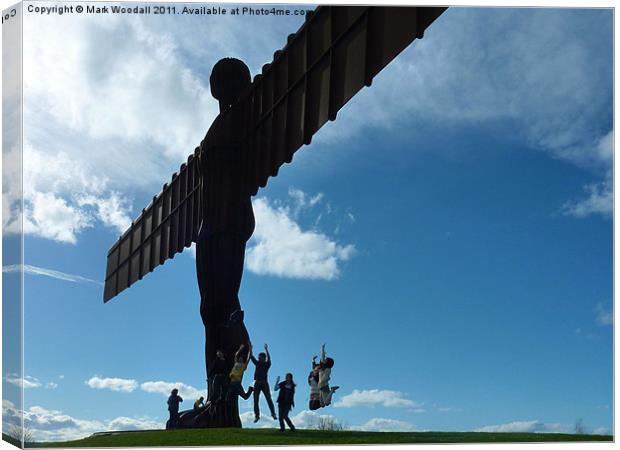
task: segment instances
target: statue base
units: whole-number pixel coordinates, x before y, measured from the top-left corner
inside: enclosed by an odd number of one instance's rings
[[[222,400],[215,402],[208,402],[204,408],[182,411],[179,415],[178,428],[242,428],[241,420],[239,416],[238,403],[237,399],[232,401]]]

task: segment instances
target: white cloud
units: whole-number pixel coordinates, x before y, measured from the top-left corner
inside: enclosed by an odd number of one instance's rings
[[[289,416],[296,428],[311,429],[317,429],[322,418],[338,422],[338,419],[334,416],[330,414],[318,414],[317,412],[304,409],[296,414]],[[260,421],[254,423],[254,411],[247,411],[239,415],[239,416],[244,427],[249,428],[277,428],[280,426],[280,422],[266,415],[262,415]]]
[[[22,386],[24,389],[31,388],[37,388],[42,386],[41,382],[37,378],[33,377],[27,375],[22,378],[19,374],[14,373],[10,373],[4,376],[4,380],[13,385],[21,388]]]
[[[25,142],[24,154],[23,192],[19,190],[20,176],[17,168],[4,173],[6,181],[3,185],[3,222],[9,232],[19,232],[23,221],[23,233],[30,234],[65,243],[75,244],[78,236],[82,231],[95,225],[98,221],[121,232],[131,221],[129,217],[130,208],[127,201],[120,198],[119,194],[108,189],[108,179],[97,175],[81,160],[64,151],[50,148],[45,151],[36,149],[31,142]],[[20,216],[20,205],[23,196],[23,220]],[[56,141],[49,141],[49,146],[58,145]]]
[[[568,433],[572,432],[571,427],[557,423],[546,423],[536,420],[529,421],[516,421],[508,423],[496,425],[492,425],[479,428],[473,431],[482,432],[514,432],[543,433]]]
[[[117,229],[121,233],[131,225],[131,219],[128,215],[130,208],[128,200],[121,198],[119,193],[111,192],[109,197],[105,198],[89,195],[77,198],[77,203],[80,207],[89,206],[95,206],[97,215],[104,225]]]
[[[16,408],[15,404],[8,400],[4,399],[2,401],[3,421],[8,422],[6,423],[17,425],[21,425],[20,411]]]
[[[112,378],[102,378],[95,375],[85,382],[88,386],[94,389],[108,389],[113,391],[130,393],[134,391],[138,387],[138,383],[135,379]]]
[[[597,159],[604,162],[607,169],[603,181],[588,184],[583,187],[586,197],[581,199],[568,201],[562,206],[561,211],[563,214],[579,218],[583,218],[595,214],[611,218],[613,211],[613,179],[611,165],[613,160],[614,134],[612,130],[599,140],[594,150],[595,159]]]
[[[54,389],[58,388],[58,384],[54,382],[47,382],[45,386],[46,389]]]
[[[591,215],[596,214],[611,218],[613,211],[613,187],[611,179],[608,176],[604,181],[585,185],[583,189],[588,197],[578,200],[572,200],[567,202],[562,206],[561,211],[563,214],[579,218],[583,218]]]
[[[165,424],[159,421],[147,418],[132,418],[122,416],[124,417],[118,417],[108,422],[107,429],[111,431],[141,430],[146,430],[161,429],[165,427]]]
[[[381,418],[373,418],[364,424],[359,426],[352,427],[352,429],[363,431],[390,432],[397,432],[416,431],[417,429],[414,425],[407,422],[402,421],[393,419]]]
[[[164,429],[164,423],[151,418],[141,418],[119,417],[109,420],[86,420],[73,417],[56,410],[51,410],[38,406],[31,407],[27,410],[21,411],[11,401],[3,400],[3,408],[2,415],[4,423],[21,426],[21,415],[23,414],[25,427],[31,432],[35,441],[62,441],[80,439],[97,432],[113,430],[120,431],[142,429]]]
[[[332,240],[328,236],[317,231],[310,230],[304,231],[294,219],[290,208],[285,206],[272,206],[268,199],[263,197],[253,200],[256,222],[256,229],[250,243],[246,257],[246,263],[249,270],[258,274],[292,278],[333,280],[339,277],[342,263],[348,261],[354,254],[355,248],[352,244],[346,245],[341,245]],[[320,197],[306,198],[293,191],[293,195],[299,205],[320,202]]]
[[[261,275],[271,275],[285,278],[335,280],[340,276],[343,263],[352,258],[356,252],[354,244],[342,245],[326,234],[316,229],[323,214],[330,215],[333,211],[329,203],[325,205],[322,212],[312,212],[312,208],[320,205],[324,198],[324,193],[311,195],[291,186],[288,191],[289,199],[283,202],[279,200],[271,201],[265,197],[254,199],[253,206],[256,219],[256,228],[246,251],[246,268],[252,272]],[[300,224],[302,215],[311,220],[313,214],[317,214],[312,229],[304,230]],[[195,244],[191,245],[188,254],[195,258]],[[350,212],[343,217],[353,224],[354,218]]]
[[[28,95],[25,99],[26,113],[39,114],[38,108],[45,106],[54,121],[75,132],[100,141],[117,139],[133,144],[142,156],[148,156],[140,143],[150,142],[158,147],[168,157],[185,158],[199,142],[208,125],[217,112],[217,104],[213,100],[207,87],[180,58],[175,38],[163,28],[153,29],[141,17],[110,16],[96,18],[84,16],[68,21],[51,21],[36,17],[27,23],[38,33],[25,33],[29,38],[24,48],[24,87]],[[131,155],[123,155],[123,149],[111,148],[103,154],[98,146],[98,155],[89,155],[109,168],[128,158],[135,161]],[[36,73],[45,73],[50,85],[41,85]]]
[[[293,201],[294,206],[292,213],[293,217],[297,217],[301,211],[305,209],[309,209],[315,206],[321,202],[324,196],[323,193],[319,193],[313,196],[307,194],[301,190],[291,186],[288,191],[288,195]]]
[[[19,150],[19,144],[12,141],[3,129],[2,175],[2,220],[3,230],[7,233],[21,233],[22,229],[22,209],[21,200],[22,196],[21,159],[22,156]],[[9,114],[3,109],[3,124],[5,128],[19,129],[19,116],[17,119],[17,125],[14,124],[15,120],[11,117],[5,117]]]
[[[82,282],[95,283],[93,284],[103,285],[103,283],[98,281],[77,275],[69,274],[54,270],[28,265],[11,265],[7,266],[3,266],[2,271],[4,273],[19,273],[23,268],[23,272],[35,275],[45,276],[56,279],[66,281],[78,283]]]
[[[149,381],[141,383],[134,379],[112,378],[103,378],[95,376],[86,381],[87,385],[95,389],[108,389],[121,392],[132,392],[139,387],[144,392],[161,394],[167,397],[174,388],[178,389],[180,396],[193,401],[206,393],[190,385],[185,384],[181,382]]]
[[[404,407],[415,408],[419,406],[418,403],[404,397],[403,393],[395,391],[374,389],[366,390],[359,390],[355,389],[352,393],[344,396],[335,403],[334,407],[350,408],[362,406],[364,407],[371,406],[398,407]]]
[[[596,320],[599,325],[603,326],[612,325],[613,323],[613,315],[612,311],[605,309],[602,303],[598,303],[595,308],[596,316]]]
[[[303,410],[291,417],[291,419],[297,428],[315,429],[318,428],[321,419],[329,419],[327,420],[338,422],[338,420],[335,416],[328,414],[320,414],[315,411]]]
[[[74,244],[76,243],[76,234],[92,225],[90,218],[82,211],[68,204],[66,200],[57,196],[51,192],[35,192],[32,196],[24,199],[24,215],[23,230],[25,234],[32,234],[46,238],[63,242]]]
[[[171,35],[160,29],[149,29],[139,17],[111,16],[96,18],[83,16],[68,20],[63,16],[51,21],[34,15],[25,25],[24,62],[24,133],[28,140],[24,144],[24,232],[56,241],[75,244],[81,232],[100,223],[121,233],[130,222],[130,201],[117,192],[122,189],[134,188],[154,189],[165,181],[200,141],[217,110],[217,104],[210,96],[207,88],[179,58],[179,52]],[[5,224],[13,224],[9,231],[18,232],[20,195],[17,169],[12,179],[3,185]],[[46,73],[46,83],[40,83],[39,73]]]
[[[262,414],[258,423],[254,423],[255,416],[253,410],[248,411],[244,412],[239,415],[243,428],[272,428],[279,427],[279,421],[275,420],[266,414]]]
[[[176,388],[179,392],[179,395],[186,401],[190,400],[192,404],[193,401],[201,396],[205,396],[206,387],[203,391],[190,385],[179,382],[151,381],[148,381],[140,384],[140,388],[145,392],[161,394],[165,396],[169,396],[172,390]]]
[[[317,429],[321,420],[326,419],[337,422],[339,421],[335,416],[328,414],[320,414],[314,411],[307,410],[303,410],[294,415],[290,415],[290,418],[296,428],[305,429]],[[244,427],[253,428],[275,428],[279,427],[279,421],[273,419],[267,415],[262,415],[260,421],[254,424],[254,415],[253,411],[247,411],[239,415]]]

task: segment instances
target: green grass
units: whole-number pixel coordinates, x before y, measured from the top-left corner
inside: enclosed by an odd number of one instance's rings
[[[591,435],[522,433],[434,432],[384,432],[298,430],[294,433],[289,431],[282,433],[274,429],[187,429],[167,431],[163,430],[130,432],[115,432],[100,434],[74,441],[36,444],[43,447],[96,447],[171,446],[262,445],[308,445],[331,444],[375,444],[420,443],[482,443],[507,442],[613,441],[613,436]]]
[[[2,440],[3,440],[17,447],[21,448],[21,444],[20,440],[13,437],[7,434],[3,433],[2,434]]]

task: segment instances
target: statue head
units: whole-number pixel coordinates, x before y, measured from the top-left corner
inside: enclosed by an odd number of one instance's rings
[[[265,361],[266,359],[266,353],[262,352],[260,352],[258,356],[258,359],[261,361]]]
[[[251,84],[251,77],[250,72],[247,66],[243,61],[233,58],[223,58],[214,65],[210,78],[211,94],[220,102],[220,112],[227,108],[239,99],[239,98]]]
[[[328,368],[332,368],[334,365],[334,361],[333,359],[328,357],[328,358],[325,359],[324,366]]]

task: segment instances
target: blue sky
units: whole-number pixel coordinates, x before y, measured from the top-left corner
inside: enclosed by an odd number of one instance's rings
[[[332,382],[341,385],[332,407],[318,411],[354,428],[373,430],[446,430],[571,431],[580,417],[590,432],[609,432],[612,427],[612,135],[612,10],[452,8],[351,102],[254,199],[258,226],[249,246],[240,297],[254,346],[270,345],[273,361],[269,380],[292,371],[300,386],[293,421],[309,427],[318,416],[305,410],[309,394],[305,382],[311,358],[324,342],[336,361]],[[173,16],[27,16],[24,26],[25,290],[25,418],[39,439],[66,439],[102,430],[161,427],[166,418],[165,396],[175,384],[188,404],[204,385],[203,335],[192,251],[182,253],[104,306],[101,300],[107,250],[203,137],[218,110],[207,85],[211,67],[222,56],[242,57],[255,75],[301,24],[301,18]],[[3,414],[8,421],[21,409],[16,398],[20,381],[5,369]],[[3,226],[10,233],[18,229],[8,206],[19,194],[5,187]],[[243,424],[251,427],[251,401],[241,405]],[[14,142],[5,136],[9,157],[17,155]],[[4,266],[7,281],[17,276],[11,266]],[[264,418],[257,426],[274,426]]]

